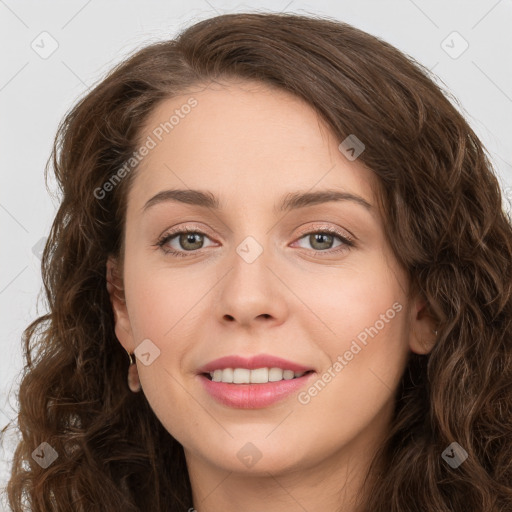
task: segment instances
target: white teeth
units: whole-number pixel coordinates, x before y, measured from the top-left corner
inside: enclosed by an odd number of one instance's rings
[[[228,369],[222,370],[221,369],[222,375],[221,382],[232,383],[233,381],[233,369],[229,368]]]
[[[266,383],[268,382],[269,372],[268,368],[258,368],[260,369],[255,369],[250,371],[250,382],[253,383]]]
[[[291,370],[284,370],[275,367],[273,368],[260,368],[252,370],[243,368],[234,368],[219,369],[209,372],[212,379],[212,381],[219,382],[239,384],[243,384],[256,383],[261,384],[271,382],[275,382],[283,380],[288,380],[302,376],[305,372],[294,372]]]
[[[270,382],[274,382],[278,381],[283,380],[283,370],[279,368],[270,368],[269,370],[269,374],[268,381]]]
[[[220,382],[222,381],[223,372],[224,371],[219,369],[212,372],[210,372],[210,376],[211,376],[213,381]]]
[[[232,372],[234,372],[233,379],[233,383],[237,384],[250,383],[251,371],[248,369],[237,368]]]

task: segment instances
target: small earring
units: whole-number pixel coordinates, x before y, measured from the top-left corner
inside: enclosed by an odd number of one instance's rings
[[[437,330],[433,330],[432,332],[437,336],[438,332]]]
[[[131,391],[135,393],[140,392],[141,386],[138,374],[137,366],[132,356],[133,353],[128,352],[130,360],[130,365],[128,371],[128,386]]]

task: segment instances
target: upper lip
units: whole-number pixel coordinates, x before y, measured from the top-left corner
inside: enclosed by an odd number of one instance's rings
[[[219,358],[211,361],[205,365],[198,369],[198,373],[208,373],[218,369],[233,368],[240,368],[253,369],[269,367],[270,368],[280,368],[284,370],[291,370],[295,372],[305,372],[314,369],[279,357],[266,354],[259,354],[247,358],[239,355],[232,355]]]

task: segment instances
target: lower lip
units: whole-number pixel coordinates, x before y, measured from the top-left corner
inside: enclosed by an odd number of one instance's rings
[[[295,393],[307,383],[315,374],[315,372],[311,372],[300,377],[288,380],[284,380],[262,384],[236,384],[211,381],[204,375],[198,375],[206,391],[216,400],[222,404],[231,407],[245,409],[255,409],[264,408],[281,401]]]

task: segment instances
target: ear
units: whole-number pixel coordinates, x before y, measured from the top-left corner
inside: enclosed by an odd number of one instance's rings
[[[437,336],[434,332],[437,328],[437,322],[434,316],[430,313],[428,303],[424,298],[420,296],[416,300],[411,312],[413,316],[411,319],[411,324],[410,339],[409,343],[411,351],[417,354],[424,355],[429,353],[435,345],[437,340]]]
[[[132,329],[127,310],[122,275],[122,270],[114,257],[109,255],[106,266],[106,274],[107,288],[112,306],[114,315],[116,336],[124,348],[129,352],[133,352],[136,347],[133,337]]]

